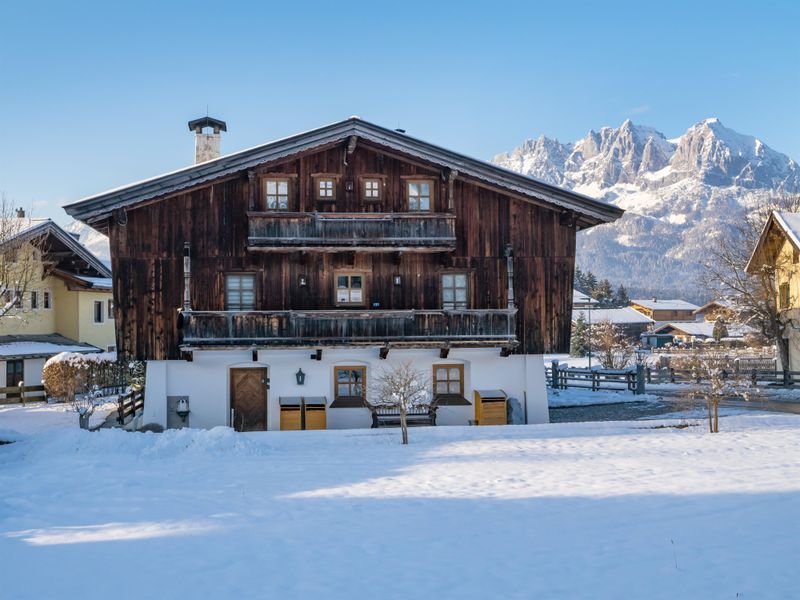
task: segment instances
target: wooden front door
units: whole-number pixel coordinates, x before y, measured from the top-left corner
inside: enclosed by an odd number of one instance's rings
[[[267,368],[237,368],[230,370],[231,390],[231,426],[237,431],[264,431],[267,427]]]

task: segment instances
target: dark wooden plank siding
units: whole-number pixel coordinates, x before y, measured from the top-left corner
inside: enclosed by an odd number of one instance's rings
[[[508,243],[513,247],[519,353],[562,352],[568,350],[576,229],[561,225],[558,212],[459,178],[454,185],[456,251],[439,253],[297,252],[248,252],[248,217],[252,185],[245,174],[128,210],[126,225],[110,222],[118,349],[127,356],[155,359],[178,358],[177,309],[182,305],[182,253],[184,241],[190,241],[192,256],[192,305],[195,310],[224,310],[224,274],[248,270],[258,273],[258,310],[289,310],[334,309],[334,272],[342,268],[367,272],[367,308],[396,309],[440,309],[439,275],[444,270],[470,271],[471,308],[506,308],[506,261],[502,252]],[[404,176],[426,176],[435,182],[433,212],[447,211],[447,185],[441,168],[386,154],[361,143],[349,157],[342,145],[256,169],[257,173],[292,173],[292,211],[405,212]],[[311,173],[341,173],[335,205],[314,204]],[[385,198],[379,207],[360,203],[359,175],[377,173],[386,176]],[[347,179],[354,181],[353,192],[344,191]],[[401,275],[402,285],[394,285],[394,275]],[[307,286],[299,286],[300,275],[305,275]]]

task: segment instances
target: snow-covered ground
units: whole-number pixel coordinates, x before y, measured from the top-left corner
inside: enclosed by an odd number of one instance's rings
[[[800,552],[800,416],[747,415],[722,419],[720,435],[707,434],[702,424],[678,430],[665,421],[494,427],[445,427],[413,429],[410,447],[401,447],[397,430],[237,433],[223,427],[210,431],[174,430],[161,434],[50,428],[0,447],[0,595],[4,598],[497,598],[789,598],[797,593],[796,562]],[[0,428],[8,430],[7,413],[0,413]]]
[[[573,388],[555,390],[548,388],[548,404],[550,408],[555,408],[618,403],[633,402],[656,401],[660,397],[654,394],[645,394],[635,395],[629,391],[615,391],[603,390],[593,391],[589,389]]]
[[[68,404],[58,403],[35,402],[24,405],[18,404],[0,405],[0,441],[14,440],[28,434],[52,430],[60,430],[78,427],[78,415]],[[110,411],[116,410],[116,404],[111,402],[98,405],[90,419],[90,428],[101,424]]]

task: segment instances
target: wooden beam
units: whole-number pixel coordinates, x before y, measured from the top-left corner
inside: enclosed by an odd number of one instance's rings
[[[440,359],[447,359],[449,355],[450,349],[449,347],[444,347],[440,349],[440,351],[439,355]]]
[[[389,346],[385,346],[379,349],[379,358],[384,361],[387,357],[389,352]]]
[[[311,359],[319,361],[323,360],[322,359],[322,349],[316,349],[314,354],[311,355]]]

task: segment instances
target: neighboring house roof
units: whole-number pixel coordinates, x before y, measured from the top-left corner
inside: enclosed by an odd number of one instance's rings
[[[708,302],[702,306],[693,311],[693,314],[697,315],[701,315],[711,309],[716,308],[732,311],[736,310],[735,304],[722,300],[713,300]]]
[[[12,242],[29,241],[48,236],[52,236],[61,243],[69,250],[78,256],[104,278],[111,278],[111,272],[107,265],[76,240],[74,236],[66,231],[50,219],[36,219],[23,217],[18,227],[12,230],[7,240],[3,240],[3,244],[8,244]]]
[[[573,289],[573,304],[596,304],[599,302],[588,295],[576,289]]]
[[[593,323],[597,323],[603,321],[609,321],[613,324],[618,325],[636,325],[636,324],[649,325],[654,321],[641,313],[629,307],[624,308],[610,309],[591,309],[593,310],[577,309],[573,310],[573,314],[572,318],[574,322],[581,314],[587,321],[590,317]]]
[[[90,289],[100,291],[112,291],[112,278],[108,277],[97,277],[85,276],[67,272],[57,269],[53,269],[52,274],[71,284],[76,285],[82,288]]]
[[[625,212],[616,206],[567,190],[510,170],[445,149],[402,133],[373,124],[356,117],[352,117],[345,120],[178,170],[89,197],[65,206],[65,211],[73,217],[90,224],[104,221],[117,209],[128,207],[153,198],[160,197],[266,163],[282,159],[323,146],[347,140],[352,136],[391,150],[451,169],[459,173],[525,196],[572,211],[581,218],[578,223],[585,227],[616,220]]]
[[[74,352],[87,353],[102,352],[99,348],[86,343],[78,342],[58,334],[45,334],[43,335],[12,335],[0,336],[0,360],[6,360],[30,358],[46,358],[62,352]]]
[[[800,213],[794,213],[782,211],[772,211],[763,228],[758,241],[754,247],[747,265],[745,269],[747,273],[754,273],[758,267],[768,259],[766,250],[766,246],[770,233],[776,229],[780,231],[785,238],[789,240],[796,250],[800,251]]]
[[[670,333],[675,332],[685,335],[694,337],[709,338],[713,337],[713,332],[716,321],[698,321],[696,322],[671,322],[663,324],[654,328],[652,333]],[[746,325],[738,325],[726,324],[727,334],[726,338],[732,338],[743,337],[756,331],[753,328]]]
[[[693,311],[700,307],[696,305],[686,301],[678,299],[633,299],[630,301],[632,305],[637,305],[650,310],[689,310]]]

